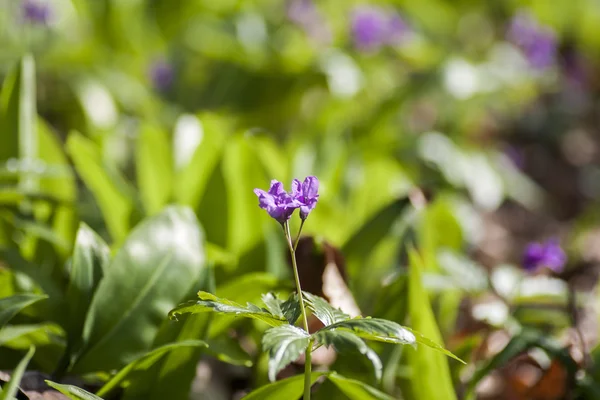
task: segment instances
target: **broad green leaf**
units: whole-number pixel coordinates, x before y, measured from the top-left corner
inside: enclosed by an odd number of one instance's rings
[[[351,400],[393,400],[392,397],[360,381],[344,377],[336,373],[331,373],[327,378],[336,385],[340,391],[346,395]]]
[[[22,58],[17,66],[5,80],[0,98],[0,135],[2,146],[0,146],[0,161],[5,161],[11,158],[15,158],[25,162],[31,162],[38,157],[38,144],[36,128],[37,113],[36,108],[36,89],[35,62],[33,56],[29,54]],[[20,173],[19,186],[26,191],[35,191],[37,187],[37,179],[35,175],[28,171]]]
[[[88,392],[76,386],[70,385],[60,384],[47,380],[46,379],[46,383],[51,387],[57,390],[66,396],[70,399],[75,400],[103,400],[102,398]]]
[[[234,365],[238,365],[247,367],[251,367],[254,363],[246,351],[242,349],[238,340],[228,337],[221,337],[219,338],[205,340],[208,345],[206,352],[216,358],[224,362]]]
[[[19,294],[15,295],[5,298],[0,299],[0,330],[6,324],[18,313],[23,309],[30,305],[47,298],[49,296],[43,295],[38,295],[28,293],[30,294]]]
[[[161,323],[170,311],[193,286],[204,266],[203,234],[192,211],[185,207],[168,207],[161,213],[141,223],[129,236],[121,249],[116,253],[96,291],[88,312],[83,333],[84,351],[73,367],[74,372],[81,373],[119,368],[138,357],[149,349]]]
[[[313,315],[317,318],[326,326],[332,325],[332,324],[350,319],[350,316],[346,314],[339,309],[332,306],[324,299],[307,292],[303,292],[304,299],[307,308],[309,308]]]
[[[33,355],[35,351],[35,347],[31,347],[27,353],[19,363],[14,370],[8,383],[4,386],[0,392],[0,400],[13,400],[18,390],[18,386],[20,383],[27,366]]]
[[[349,261],[356,262],[364,261],[372,252],[372,250],[388,233],[397,220],[406,210],[410,203],[409,198],[402,198],[381,209],[348,239],[342,248],[342,251]]]
[[[424,347],[419,347],[416,351],[406,352],[407,364],[412,367],[413,374],[409,382],[413,397],[421,400],[456,399],[456,394],[453,386],[447,359],[443,354]],[[414,249],[409,249],[410,264],[409,277],[409,314],[412,327],[417,331],[430,338],[435,342],[443,342],[431,308],[428,295],[423,286],[421,278],[422,262],[418,254]]]
[[[415,345],[416,341],[415,335],[408,329],[394,322],[376,318],[368,318],[358,317],[337,322],[321,329],[321,331],[326,330],[344,329],[352,331],[355,334],[365,339],[389,343],[404,344]]]
[[[110,260],[110,249],[106,244],[93,230],[82,222],[77,233],[74,251],[69,272],[69,281],[66,293],[66,301],[69,315],[67,332],[69,347],[69,352],[76,351],[81,344],[81,337],[86,315],[98,285]]]
[[[162,207],[168,203],[171,197],[172,192],[173,172],[173,161],[171,149],[167,134],[158,128],[148,124],[146,124],[141,127],[137,141],[136,152],[136,163],[137,181],[141,199],[147,214],[152,215],[160,211]]]
[[[77,218],[74,204],[77,196],[77,189],[75,175],[71,167],[60,140],[42,119],[38,118],[37,128],[39,144],[39,158],[45,163],[45,167],[48,173],[40,176],[40,191],[45,196],[50,196],[60,201],[53,208],[51,218],[48,222],[52,227],[54,234],[60,238],[62,242],[67,244],[66,248],[55,246],[56,250],[65,258],[71,253],[71,249],[77,227]]]
[[[274,315],[278,317],[284,317],[290,325],[294,325],[300,316],[301,312],[300,304],[296,294],[291,294],[287,301],[283,301],[276,297],[277,296],[270,292],[268,294],[264,294],[262,297],[263,302],[268,310]]]
[[[321,330],[312,335],[316,340],[317,343],[328,347],[332,345],[338,353],[351,352],[357,352],[367,357],[373,365],[376,378],[380,381],[382,373],[382,364],[380,359],[376,352],[369,348],[365,342],[357,336],[354,333],[342,330]]]
[[[97,393],[98,396],[104,396],[121,384],[133,370],[138,370],[147,369],[168,352],[179,348],[188,347],[206,347],[208,343],[197,340],[189,340],[176,343],[172,343],[167,345],[162,346],[151,351],[131,362],[123,368],[104,385]]]
[[[260,227],[264,218],[269,218],[266,213],[258,208],[256,196],[253,192],[254,188],[264,187],[268,186],[268,178],[260,162],[262,155],[257,153],[251,144],[253,140],[252,135],[237,135],[229,140],[225,148],[222,162],[223,174],[227,192],[228,212],[228,233],[227,248],[235,254],[242,254],[251,249],[259,243],[263,236]]]
[[[67,149],[78,173],[85,184],[93,194],[103,215],[108,229],[113,239],[117,242],[123,241],[129,230],[129,221],[133,209],[133,205],[130,199],[115,182],[105,168],[100,150],[97,145],[77,132],[70,134],[67,143]]]
[[[54,370],[65,350],[64,335],[63,331],[57,324],[45,323],[44,324],[22,325],[6,325],[0,332],[0,346],[19,351],[27,350],[32,347],[37,348],[32,360],[32,364],[36,365],[38,369],[49,371]]]
[[[285,379],[263,386],[244,397],[243,400],[272,400],[293,399],[297,399],[302,396],[304,388],[304,375],[298,375],[293,377]],[[322,376],[327,375],[325,372],[313,372],[311,375],[311,381],[313,385],[316,380]]]
[[[262,339],[263,349],[269,352],[268,374],[271,381],[275,381],[277,374],[286,366],[300,357],[306,350],[311,338],[307,332],[294,326],[288,325],[283,325],[271,328],[266,331]]]
[[[215,312],[219,314],[238,316],[256,319],[264,322],[272,326],[277,326],[289,323],[283,316],[276,316],[272,314],[267,310],[259,307],[251,303],[247,303],[247,307],[224,298],[220,298],[210,293],[201,291],[197,294],[200,300],[196,301],[191,301],[182,304],[172,310],[169,314],[170,318],[175,318],[180,314],[190,313]]]
[[[212,172],[215,168],[221,156],[227,134],[231,128],[228,121],[215,115],[206,114],[199,117],[203,135],[200,143],[195,150],[191,159],[187,164],[182,165],[176,176],[174,191],[175,199],[180,203],[193,207],[197,207],[201,199]],[[182,135],[175,135],[175,141],[179,140],[184,141],[187,139]],[[174,143],[173,148],[186,145],[184,143]]]

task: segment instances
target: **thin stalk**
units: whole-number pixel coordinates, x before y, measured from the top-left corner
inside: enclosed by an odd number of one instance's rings
[[[295,247],[292,243],[292,239],[288,222],[285,222],[283,225],[291,257],[294,274],[295,282],[299,300],[303,325],[305,330],[309,335],[309,329],[301,287],[295,253]],[[304,392],[303,400],[310,400],[311,394],[311,355],[313,343],[311,339],[305,351],[305,359]]]
[[[298,233],[295,241],[293,247],[294,252],[296,251],[299,241],[301,233],[305,220],[306,219],[302,219],[301,221],[301,225],[300,225]],[[289,227],[288,228],[289,230]]]

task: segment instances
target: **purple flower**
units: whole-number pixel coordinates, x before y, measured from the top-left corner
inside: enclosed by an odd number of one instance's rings
[[[315,176],[307,176],[302,184],[298,179],[294,179],[292,183],[292,197],[300,203],[300,216],[303,220],[307,218],[309,213],[315,208],[319,196],[318,192],[319,182]]]
[[[174,77],[174,73],[173,68],[171,64],[164,60],[159,60],[154,62],[151,66],[149,73],[152,83],[155,88],[160,91],[167,90],[170,86],[172,82]]]
[[[287,16],[289,20],[300,27],[311,37],[315,40],[320,42],[327,43],[331,40],[331,33],[326,22],[312,0],[290,0],[287,4]]]
[[[381,8],[373,6],[360,6],[355,8],[352,15],[351,30],[355,45],[360,51],[374,51],[378,50],[385,45],[389,45],[399,42],[407,32],[408,28],[406,24],[398,14],[390,14],[386,12]]]
[[[566,262],[566,255],[556,239],[551,239],[543,243],[531,243],[526,247],[523,258],[523,266],[525,270],[532,273],[537,271],[541,268],[548,268],[558,273],[562,271]]]
[[[557,50],[556,38],[554,32],[548,27],[538,24],[529,14],[523,13],[519,13],[512,18],[507,33],[507,39],[516,45],[521,49],[533,68],[542,69],[550,66],[555,62]]]
[[[289,220],[295,209],[301,206],[300,202],[298,201],[284,190],[282,183],[276,180],[272,180],[268,192],[260,189],[254,189],[254,193],[258,196],[259,202],[259,207],[267,211],[270,216],[282,224]]]
[[[23,14],[23,18],[28,22],[38,24],[47,24],[50,18],[51,14],[51,10],[49,4],[40,0],[22,0],[21,5],[21,9]]]

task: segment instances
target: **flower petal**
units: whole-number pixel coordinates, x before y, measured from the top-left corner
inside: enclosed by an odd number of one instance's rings
[[[318,179],[314,176],[310,176],[306,177],[302,185],[302,191],[304,195],[307,199],[310,199],[318,197],[318,193],[319,183]]]

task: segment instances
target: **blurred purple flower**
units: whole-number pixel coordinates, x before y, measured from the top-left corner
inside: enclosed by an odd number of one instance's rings
[[[328,43],[331,39],[331,33],[327,24],[323,17],[312,0],[290,0],[287,4],[287,9],[286,11],[288,19],[300,27],[311,37],[319,42]]]
[[[521,169],[523,169],[525,165],[525,158],[522,150],[516,147],[512,146],[507,146],[504,152],[504,153],[510,160],[516,168]]]
[[[150,68],[149,74],[153,85],[156,89],[161,91],[168,89],[173,81],[174,75],[173,68],[171,64],[164,60],[158,60],[153,63]]]
[[[319,196],[318,192],[319,182],[315,176],[307,176],[302,184],[298,179],[294,179],[292,183],[292,197],[300,203],[300,216],[303,220],[307,218],[309,213],[315,208]]]
[[[528,14],[521,12],[514,16],[510,23],[507,33],[507,39],[519,47],[533,68],[542,69],[549,67],[555,62],[557,51],[557,41],[554,33],[549,27],[541,25]]]
[[[299,201],[285,191],[282,183],[276,180],[272,180],[268,191],[266,192],[260,189],[254,189],[254,193],[258,196],[259,202],[259,207],[267,211],[270,216],[282,224],[289,220],[295,209],[300,207],[301,205]]]
[[[525,270],[531,273],[538,271],[541,268],[548,268],[558,273],[562,271],[566,262],[566,255],[565,253],[556,239],[551,239],[543,243],[530,243],[526,248],[523,257],[523,266]]]
[[[30,23],[37,24],[46,24],[49,22],[51,15],[51,9],[49,3],[38,0],[22,0],[21,4],[21,8],[23,15],[24,20]]]
[[[355,45],[360,51],[375,51],[386,45],[394,44],[400,41],[409,30],[409,28],[401,17],[395,13],[390,14],[380,7],[363,5],[355,8],[352,14],[351,29]]]

